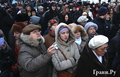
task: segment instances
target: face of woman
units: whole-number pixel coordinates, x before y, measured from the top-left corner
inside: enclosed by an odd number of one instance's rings
[[[113,9],[110,9],[110,14],[113,14]]]
[[[76,39],[79,39],[81,35],[81,32],[77,31],[79,32],[75,32],[75,35]]]
[[[69,19],[68,15],[65,15],[65,21],[68,21],[68,17]]]
[[[30,7],[27,7],[27,11],[30,11],[31,10]]]
[[[69,31],[67,30],[65,30],[60,33],[60,37],[62,41],[67,41],[69,37]]]

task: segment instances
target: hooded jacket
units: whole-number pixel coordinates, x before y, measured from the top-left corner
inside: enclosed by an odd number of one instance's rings
[[[22,77],[47,77],[46,74],[47,76],[46,72],[47,68],[46,70],[47,67],[46,66],[49,61],[50,61],[51,57],[46,51],[44,44],[43,46],[43,42],[44,40],[42,36],[41,35],[41,40],[39,41],[32,38],[27,35],[26,35],[22,33],[19,40],[18,39],[18,44],[20,48],[18,58],[18,64],[20,75]]]
[[[52,62],[54,66],[53,77],[57,77],[57,72],[55,71],[62,71],[72,69],[72,71],[70,72],[69,70],[70,74],[72,72],[72,73],[76,70],[74,69],[77,64],[77,62],[80,56],[79,53],[79,51],[75,42],[75,35],[74,34],[68,26],[68,25],[64,23],[61,23],[56,27],[55,32],[55,40],[54,44],[57,44],[57,46],[65,55],[67,59],[67,61],[59,50],[56,50],[55,54],[52,55]],[[69,36],[68,43],[66,43],[60,39],[60,37],[58,33],[59,33],[59,29],[62,27],[67,27],[69,30]]]
[[[82,26],[78,25],[79,26],[74,26],[72,29],[73,32],[76,32],[80,30],[81,32],[81,37],[82,41],[80,45],[79,45],[76,43],[78,47],[79,51],[79,53],[82,53],[82,51],[84,47],[85,46],[88,39],[88,36],[85,30]]]

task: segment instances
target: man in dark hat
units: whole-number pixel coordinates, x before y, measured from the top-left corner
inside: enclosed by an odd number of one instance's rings
[[[106,17],[106,15],[108,11],[105,7],[100,7],[98,11],[98,13],[97,17],[93,20],[91,21],[97,24],[98,26],[98,28],[97,33],[100,34],[107,36],[109,39],[110,37],[109,31],[110,32],[109,26],[105,19]]]

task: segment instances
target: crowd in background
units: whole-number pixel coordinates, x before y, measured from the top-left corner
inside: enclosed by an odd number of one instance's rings
[[[77,70],[76,77],[86,77],[90,76],[84,75],[81,73],[79,73],[79,71],[84,73],[85,72],[84,67],[81,66],[83,65],[88,66],[79,62],[85,61],[81,59],[87,58],[82,56],[82,52],[84,56],[85,56],[87,52],[86,51],[90,50],[87,45],[89,44],[88,42],[95,36],[100,35],[104,35],[105,40],[104,43],[99,46],[108,43],[108,48],[103,49],[107,49],[107,58],[103,59],[108,61],[102,65],[101,64],[101,68],[99,67],[101,70],[112,69],[117,72],[115,77],[120,77],[120,43],[119,44],[120,40],[119,41],[120,35],[120,2],[118,1],[105,3],[107,2],[99,3],[90,3],[90,1],[85,2],[77,1],[79,0],[67,1],[63,0],[57,1],[51,0],[25,0],[19,1],[21,0],[15,1],[18,3],[12,3],[12,1],[2,0],[0,0],[0,43],[2,43],[4,39],[4,44],[0,44],[0,77],[39,77],[37,76],[46,77],[58,77],[57,75],[57,71],[66,70],[66,69],[71,73],[75,73],[73,72]],[[41,33],[37,35],[41,35],[41,41],[38,37],[31,35],[35,33],[37,34],[39,31]],[[61,50],[55,50],[53,46],[57,44],[58,46]],[[65,56],[61,55],[61,52],[57,52],[59,51],[63,50],[61,51],[68,51],[64,53]],[[90,47],[92,45],[91,42],[89,48],[94,49],[94,47]],[[106,77],[106,75],[102,76],[98,76],[101,77]],[[35,40],[34,39],[40,40],[39,41],[39,42]],[[92,62],[90,59],[88,62]],[[90,77],[94,77],[92,74]],[[89,73],[89,71],[85,71],[88,73]],[[78,65],[79,68],[77,68],[77,65]],[[66,55],[67,59],[65,58]],[[96,45],[100,43],[95,44]],[[95,67],[90,67],[93,68]]]

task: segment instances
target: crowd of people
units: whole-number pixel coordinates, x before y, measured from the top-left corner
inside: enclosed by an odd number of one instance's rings
[[[70,1],[62,0],[58,1],[58,0],[53,1],[48,0],[42,1],[44,0],[24,0],[22,1],[18,0],[17,3],[12,4],[11,1],[4,0],[0,0],[0,77],[120,77],[120,39],[120,29],[119,31],[120,25],[120,2],[98,3],[83,2],[76,0]]]

